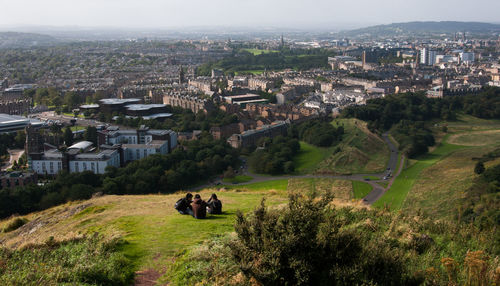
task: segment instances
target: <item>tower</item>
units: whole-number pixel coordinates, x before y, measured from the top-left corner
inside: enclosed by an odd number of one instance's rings
[[[464,30],[462,37],[463,37],[463,41],[465,44],[466,40],[466,32]]]
[[[362,55],[362,69],[364,70],[366,66],[366,52],[367,51],[363,50]]]
[[[179,84],[183,84],[185,80],[184,70],[183,69],[182,65],[180,66],[179,77]]]
[[[280,47],[283,48],[284,48],[284,38],[282,33],[281,38]]]

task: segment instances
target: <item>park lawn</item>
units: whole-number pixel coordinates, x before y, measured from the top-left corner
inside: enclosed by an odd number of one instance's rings
[[[418,158],[414,164],[402,171],[400,175],[395,180],[391,187],[378,201],[373,204],[374,207],[380,207],[389,206],[391,210],[396,210],[400,209],[409,192],[418,178],[423,170],[431,166],[440,160],[441,160],[453,152],[465,147],[462,146],[454,145],[446,143],[446,138],[434,151]]]
[[[372,186],[366,183],[359,181],[352,181],[352,187],[354,195],[354,198],[359,199],[361,199],[368,195],[372,190],[373,188]]]
[[[334,149],[331,155],[318,164],[318,171],[339,174],[374,173],[384,172],[391,152],[382,138],[368,130],[366,122],[356,119],[337,119],[331,122],[335,127],[343,125],[345,133],[341,141]]]
[[[302,141],[300,141],[300,150],[298,154],[294,156],[293,160],[295,167],[295,171],[300,174],[311,173],[316,169],[318,164],[333,153],[333,148],[323,148],[312,145]]]
[[[253,49],[247,48],[245,49],[241,49],[243,50],[253,54],[255,56],[263,54],[271,53],[275,53],[279,51],[275,50],[269,50],[257,49]]]
[[[231,178],[225,178],[224,177],[223,182],[228,183],[236,183],[236,184],[249,182],[250,181],[254,178],[253,177],[244,175],[238,175]]]

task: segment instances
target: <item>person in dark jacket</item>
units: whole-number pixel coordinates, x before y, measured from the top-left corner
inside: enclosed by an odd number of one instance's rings
[[[206,218],[206,213],[207,203],[200,198],[202,197],[198,194],[196,194],[193,201],[191,205],[192,206],[193,216],[194,217],[198,219],[202,219]]]
[[[217,198],[216,194],[212,194],[210,198],[207,203],[208,204],[208,208],[207,209],[209,214],[221,214],[222,212],[222,202]]]
[[[175,208],[180,214],[187,215],[193,215],[193,213],[191,205],[193,195],[191,193],[187,193],[185,197],[178,200],[175,204]]]

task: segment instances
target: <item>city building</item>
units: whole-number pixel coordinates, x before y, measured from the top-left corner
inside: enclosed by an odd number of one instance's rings
[[[25,186],[29,184],[37,184],[37,174],[33,172],[28,172],[14,171],[12,172],[6,172],[0,173],[0,177],[1,187],[3,189],[21,187]]]
[[[256,129],[246,131],[240,134],[234,134],[227,139],[228,144],[229,144],[234,148],[241,148],[253,146],[257,145],[259,139],[265,137],[272,138],[281,135],[286,135],[290,123],[287,119],[287,121],[282,121],[274,122],[269,125],[264,125]]]

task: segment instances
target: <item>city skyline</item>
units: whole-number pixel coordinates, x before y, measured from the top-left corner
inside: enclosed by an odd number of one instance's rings
[[[210,27],[250,27],[307,28],[347,29],[382,24],[415,21],[470,21],[499,23],[500,21],[496,13],[500,8],[500,2],[488,0],[479,0],[474,2],[475,9],[471,9],[469,1],[435,1],[425,0],[409,3],[391,0],[373,1],[362,0],[349,2],[327,1],[323,0],[311,2],[301,0],[291,1],[278,0],[269,2],[261,0],[239,3],[235,1],[219,0],[209,2],[198,0],[181,1],[177,0],[163,2],[158,0],[134,1],[129,0],[121,1],[114,0],[102,1],[93,0],[85,1],[73,1],[51,0],[42,2],[27,0],[2,2],[3,11],[0,20],[0,28],[43,26],[49,27],[90,28],[152,29]]]

